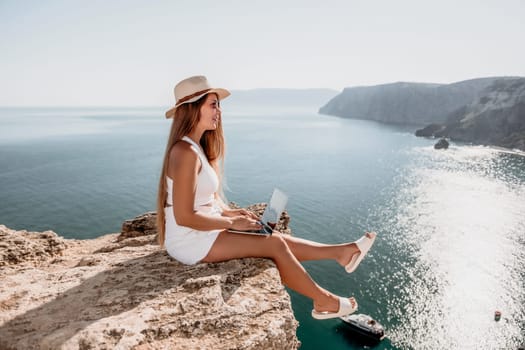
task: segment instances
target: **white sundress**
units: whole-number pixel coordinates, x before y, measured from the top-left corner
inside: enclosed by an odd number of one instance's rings
[[[221,230],[221,229],[206,231],[201,231],[177,224],[173,211],[173,200],[172,196],[173,180],[166,175],[167,187],[167,207],[164,208],[165,212],[165,246],[169,255],[182,263],[190,265],[195,264],[202,260],[207,255]],[[218,189],[219,185],[219,180],[215,171],[209,163],[205,155],[200,146],[185,135],[182,139],[190,144],[193,151],[198,155],[202,165],[198,176],[194,206],[194,210],[200,211],[212,215],[221,216],[221,210],[216,206],[215,199],[215,193]]]

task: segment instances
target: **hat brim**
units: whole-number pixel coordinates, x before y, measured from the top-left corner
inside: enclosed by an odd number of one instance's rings
[[[168,110],[165,114],[166,118],[170,118],[174,117],[176,109],[180,106],[186,103],[190,103],[194,102],[198,100],[204,96],[211,93],[214,93],[218,95],[219,100],[221,100],[231,95],[231,94],[228,90],[221,88],[213,88],[200,95],[194,97],[190,99],[183,102],[178,103],[173,107]]]

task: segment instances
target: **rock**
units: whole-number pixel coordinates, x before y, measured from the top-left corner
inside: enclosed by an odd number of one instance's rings
[[[127,220],[122,224],[121,233],[118,239],[119,241],[127,238],[141,236],[156,234],[156,212],[147,212],[147,213],[140,215],[131,220]]]
[[[9,229],[4,225],[0,225],[0,266],[19,264],[25,262],[29,262],[35,265],[57,256],[61,255],[67,246],[66,241],[55,233],[51,231],[39,232],[16,231]]]
[[[66,240],[51,232],[42,233],[11,230],[0,225],[0,267],[0,349],[257,349],[297,349],[300,344],[296,336],[297,322],[294,317],[289,296],[280,281],[280,276],[273,262],[268,259],[239,259],[212,264],[183,265],[172,259],[156,245],[153,214],[147,213],[124,224],[125,232],[103,236],[93,240]],[[264,210],[264,205],[256,205],[251,210]],[[290,217],[283,215],[281,225]]]
[[[434,149],[448,149],[449,145],[449,143],[445,138],[442,138],[434,145]]]
[[[431,124],[426,127],[421,129],[416,130],[415,135],[415,136],[422,137],[434,137],[436,133],[442,131],[444,128],[444,126],[439,124]]]

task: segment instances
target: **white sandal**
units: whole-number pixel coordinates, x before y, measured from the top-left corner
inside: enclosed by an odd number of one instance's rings
[[[346,272],[349,273],[353,272],[358,266],[369,250],[373,244],[377,235],[375,232],[367,233],[373,237],[369,238],[366,234],[359,239],[355,242],[359,250],[359,253],[354,254],[349,263],[345,267]]]
[[[336,318],[343,316],[349,315],[357,311],[358,307],[357,301],[355,304],[355,308],[352,304],[348,298],[339,297],[339,310],[336,312],[326,312],[328,311],[322,312],[316,311],[314,308],[312,311],[312,317],[316,319],[321,320]]]

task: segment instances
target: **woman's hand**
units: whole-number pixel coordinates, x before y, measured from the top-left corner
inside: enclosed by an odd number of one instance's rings
[[[222,212],[222,216],[230,217],[241,216],[242,216],[256,220],[258,220],[258,218],[254,213],[249,211],[245,209],[227,209]]]
[[[237,215],[239,216],[235,216],[231,217],[231,220],[232,224],[230,228],[236,230],[244,231],[251,230],[259,230],[263,227],[262,226],[259,221],[250,217],[243,215]]]

